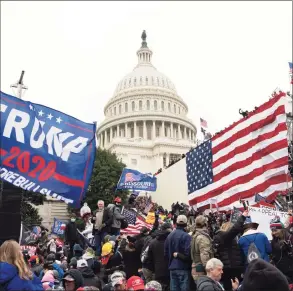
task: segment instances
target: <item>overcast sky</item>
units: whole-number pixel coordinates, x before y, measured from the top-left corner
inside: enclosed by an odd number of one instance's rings
[[[200,117],[206,119],[212,132],[219,131],[239,119],[239,108],[250,110],[264,102],[276,87],[289,90],[289,70],[288,61],[292,61],[292,2],[277,1],[273,2],[207,2],[110,2],[69,2],[14,2],[6,1],[1,3],[1,91],[12,95],[10,87],[19,77],[21,70],[25,70],[24,84],[29,88],[23,98],[57,109],[87,122],[95,121],[100,122],[104,119],[103,108],[113,93],[118,82],[135,67],[137,61],[136,52],[140,47],[142,30],[146,29],[148,46],[153,50],[153,63],[156,68],[170,78],[175,85],[179,94],[189,106],[189,116],[198,126]]]

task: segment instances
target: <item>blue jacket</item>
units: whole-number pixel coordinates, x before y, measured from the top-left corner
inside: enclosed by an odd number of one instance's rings
[[[34,276],[32,280],[28,280],[22,279],[19,277],[17,268],[13,265],[4,262],[0,262],[0,284],[5,287],[5,291],[16,291],[14,290],[21,291],[42,291],[44,290],[40,279],[33,275]]]
[[[269,256],[269,255],[272,251],[271,245],[267,237],[264,233],[260,233],[254,230],[248,230],[247,232],[243,234],[241,238],[239,239],[238,243],[245,256],[246,262],[247,265],[247,256],[249,247],[252,242],[254,242],[259,251],[261,255],[262,259],[268,262],[270,261]]]
[[[63,279],[64,273],[63,269],[56,263],[54,263],[52,264],[54,271],[55,269],[58,273],[59,277],[59,281],[61,281]],[[42,270],[40,273],[40,274],[39,278],[42,279],[44,275],[44,271]]]
[[[189,234],[185,232],[183,228],[177,226],[176,230],[175,230],[169,234],[165,242],[164,247],[164,253],[165,257],[168,261],[168,264],[169,270],[187,270],[191,269],[191,261],[190,256],[191,242],[192,238]],[[173,255],[174,251],[181,254],[188,258],[187,260],[184,260],[180,258],[174,258]]]

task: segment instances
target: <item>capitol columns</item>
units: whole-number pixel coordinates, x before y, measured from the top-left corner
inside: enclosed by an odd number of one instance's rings
[[[134,122],[134,138],[138,137],[137,136],[137,125],[135,120]]]
[[[191,140],[191,129],[189,127],[189,140]]]
[[[187,139],[187,135],[186,126],[184,126],[184,139]]]
[[[128,124],[129,123],[125,122],[125,138],[128,138]]]
[[[111,144],[111,142],[113,138],[113,129],[111,125],[110,130],[110,137],[109,141]]]
[[[105,129],[104,134],[104,146],[105,148],[108,142],[107,137],[107,132]]]
[[[145,141],[147,138],[147,132],[146,121],[143,121],[143,137]]]
[[[173,138],[174,136],[173,124],[172,121],[170,125],[171,129],[171,136],[169,137]]]
[[[178,138],[181,139],[182,139],[181,131],[180,124],[178,124]]]
[[[119,137],[120,137],[120,125],[118,123],[117,128],[117,132],[116,136]]]
[[[152,139],[154,140],[156,138],[156,134],[155,121],[153,121],[152,134]]]
[[[164,137],[165,137],[165,125],[164,121],[162,121],[162,125],[161,129],[162,131],[161,136]]]

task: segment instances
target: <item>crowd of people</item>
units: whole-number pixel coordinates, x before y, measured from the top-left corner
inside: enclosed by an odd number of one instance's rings
[[[128,227],[127,220],[122,210],[121,199],[117,196],[113,203],[105,206],[104,201],[98,200],[96,209],[92,211],[87,205],[80,213],[84,223],[83,232],[79,231],[76,222],[76,215],[72,213],[70,221],[66,226],[64,243],[43,233],[36,243],[36,250],[34,254],[23,251],[18,243],[12,240],[5,241],[0,247],[0,290],[10,291],[23,290],[62,290],[69,291],[96,290],[105,291],[132,290],[167,291],[265,291],[292,291],[293,277],[293,253],[292,214],[290,210],[288,220],[284,225],[277,216],[271,222],[270,227],[272,235],[271,242],[258,226],[257,222],[252,222],[248,211],[244,210],[233,224],[230,213],[211,212],[205,215],[191,208],[187,209],[185,204],[174,203],[170,212],[160,207],[154,207],[149,211],[154,213],[154,221],[151,228],[143,226],[135,236],[120,231]],[[135,205],[135,201],[131,201],[130,205]]]

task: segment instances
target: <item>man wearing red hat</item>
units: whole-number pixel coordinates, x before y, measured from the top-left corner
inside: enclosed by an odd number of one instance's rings
[[[132,291],[143,291],[144,289],[144,282],[140,277],[136,276],[134,276],[130,277],[127,281],[127,290]]]

